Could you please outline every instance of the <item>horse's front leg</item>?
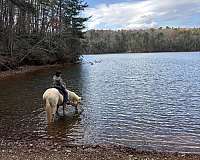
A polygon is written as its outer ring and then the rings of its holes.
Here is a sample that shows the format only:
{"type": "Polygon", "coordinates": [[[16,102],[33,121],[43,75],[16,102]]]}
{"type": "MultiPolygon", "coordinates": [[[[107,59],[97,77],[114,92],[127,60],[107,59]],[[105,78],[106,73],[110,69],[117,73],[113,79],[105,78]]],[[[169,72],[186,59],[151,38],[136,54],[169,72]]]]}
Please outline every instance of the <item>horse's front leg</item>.
{"type": "Polygon", "coordinates": [[[75,113],[78,114],[78,105],[74,105],[75,109],[75,113]]]}
{"type": "Polygon", "coordinates": [[[77,115],[78,111],[78,105],[75,103],[71,102],[71,105],[75,108],[75,112],[77,115]]]}

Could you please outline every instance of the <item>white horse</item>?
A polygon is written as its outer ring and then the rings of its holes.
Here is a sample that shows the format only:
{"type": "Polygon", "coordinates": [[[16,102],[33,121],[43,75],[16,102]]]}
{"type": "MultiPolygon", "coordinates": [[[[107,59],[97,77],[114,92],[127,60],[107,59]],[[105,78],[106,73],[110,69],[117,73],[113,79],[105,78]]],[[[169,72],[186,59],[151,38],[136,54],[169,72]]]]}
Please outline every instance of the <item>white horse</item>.
{"type": "MultiPolygon", "coordinates": [[[[44,109],[47,113],[47,117],[48,123],[50,123],[54,122],[55,113],[57,112],[57,108],[63,104],[63,99],[64,99],[62,94],[55,88],[50,88],[46,90],[43,95],[43,99],[44,109]]],[[[68,99],[71,105],[75,107],[77,113],[78,110],[78,107],[81,101],[81,97],[80,97],[73,92],[67,90],[68,94],[68,99]]],[[[64,113],[64,106],[63,108],[63,115],[64,113]]]]}

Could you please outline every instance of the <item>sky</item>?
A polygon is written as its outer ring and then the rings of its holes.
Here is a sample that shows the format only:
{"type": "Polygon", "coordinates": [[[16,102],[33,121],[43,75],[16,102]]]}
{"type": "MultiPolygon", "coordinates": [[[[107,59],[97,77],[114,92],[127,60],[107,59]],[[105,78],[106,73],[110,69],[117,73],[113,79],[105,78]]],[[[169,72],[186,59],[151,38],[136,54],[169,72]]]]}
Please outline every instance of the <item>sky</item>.
{"type": "Polygon", "coordinates": [[[86,22],[87,29],[110,29],[114,30],[123,29],[137,29],[156,28],[169,26],[170,27],[176,27],[189,28],[200,27],[200,0],[84,0],[88,3],[89,7],[84,11],[84,15],[88,16],[92,16],[87,24],[86,22]]]}

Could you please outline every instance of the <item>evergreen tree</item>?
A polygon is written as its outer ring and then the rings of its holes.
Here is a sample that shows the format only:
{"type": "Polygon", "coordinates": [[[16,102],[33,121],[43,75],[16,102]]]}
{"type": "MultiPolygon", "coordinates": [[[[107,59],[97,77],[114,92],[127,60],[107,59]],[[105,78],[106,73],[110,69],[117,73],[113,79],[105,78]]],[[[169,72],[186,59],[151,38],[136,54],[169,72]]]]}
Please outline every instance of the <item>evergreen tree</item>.
{"type": "Polygon", "coordinates": [[[80,50],[81,44],[81,39],[85,38],[83,37],[83,33],[84,35],[83,29],[85,29],[85,25],[83,24],[90,18],[88,17],[82,17],[81,15],[85,8],[88,7],[87,3],[86,3],[82,0],[64,0],[64,14],[63,19],[65,27],[64,28],[64,33],[68,35],[67,38],[67,43],[69,44],[70,48],[70,53],[74,55],[74,60],[76,60],[79,56],[81,53],[81,48],[80,50]]]}

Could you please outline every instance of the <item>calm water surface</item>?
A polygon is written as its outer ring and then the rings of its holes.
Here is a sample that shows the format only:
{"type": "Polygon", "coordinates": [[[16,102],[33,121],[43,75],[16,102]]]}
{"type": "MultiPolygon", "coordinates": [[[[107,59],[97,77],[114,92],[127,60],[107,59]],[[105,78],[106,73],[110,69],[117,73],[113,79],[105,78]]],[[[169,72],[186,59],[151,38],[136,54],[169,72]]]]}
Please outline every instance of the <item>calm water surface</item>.
{"type": "Polygon", "coordinates": [[[71,119],[57,121],[52,127],[47,126],[46,116],[42,106],[42,95],[45,90],[51,83],[52,76],[56,69],[46,70],[22,75],[6,80],[0,81],[0,141],[9,143],[19,141],[27,141],[48,139],[59,140],[64,144],[111,144],[128,146],[139,149],[164,151],[200,153],[200,53],[146,53],[142,54],[116,54],[84,56],[86,61],[99,62],[92,65],[88,63],[77,65],[68,66],[62,69],[64,78],[67,82],[68,88],[83,97],[83,105],[84,111],[81,116],[71,119]]]}

